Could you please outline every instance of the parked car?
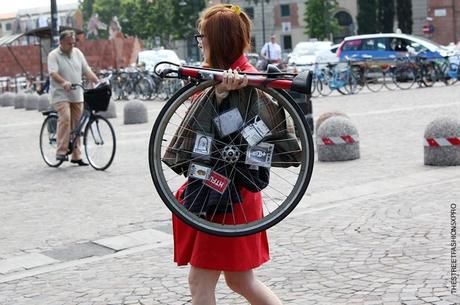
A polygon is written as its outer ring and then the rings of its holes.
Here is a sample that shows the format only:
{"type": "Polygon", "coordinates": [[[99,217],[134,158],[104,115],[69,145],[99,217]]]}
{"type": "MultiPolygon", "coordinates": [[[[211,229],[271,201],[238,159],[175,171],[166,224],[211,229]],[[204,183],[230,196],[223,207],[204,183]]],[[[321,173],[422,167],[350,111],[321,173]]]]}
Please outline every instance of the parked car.
{"type": "Polygon", "coordinates": [[[338,58],[331,50],[333,44],[329,41],[308,41],[306,42],[301,42],[296,45],[293,50],[289,57],[288,64],[288,71],[295,72],[299,72],[303,71],[307,69],[312,69],[316,62],[319,66],[323,66],[329,63],[334,63],[338,62],[338,58]]]}
{"type": "Polygon", "coordinates": [[[162,61],[166,61],[171,62],[178,65],[182,64],[183,62],[174,50],[166,49],[156,49],[152,50],[146,50],[138,52],[137,64],[145,63],[145,69],[152,72],[156,64],[162,61]]]}
{"type": "Polygon", "coordinates": [[[256,67],[260,59],[260,57],[258,53],[247,53],[245,54],[246,56],[249,61],[249,63],[255,67],[256,67]]]}
{"type": "Polygon", "coordinates": [[[391,61],[396,57],[410,53],[415,54],[421,53],[428,58],[438,58],[442,56],[450,55],[448,48],[437,43],[421,37],[411,35],[394,33],[388,33],[384,34],[371,34],[346,37],[337,50],[337,55],[342,61],[346,58],[353,58],[358,60],[365,59],[372,59],[380,61],[391,61]]]}

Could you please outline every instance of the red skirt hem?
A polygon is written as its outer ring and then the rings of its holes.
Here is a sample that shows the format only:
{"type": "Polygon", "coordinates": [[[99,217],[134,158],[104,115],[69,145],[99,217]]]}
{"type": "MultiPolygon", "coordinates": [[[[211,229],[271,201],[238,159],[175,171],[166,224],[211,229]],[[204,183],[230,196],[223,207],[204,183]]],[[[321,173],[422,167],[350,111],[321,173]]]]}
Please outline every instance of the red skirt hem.
{"type": "MultiPolygon", "coordinates": [[[[235,272],[246,271],[259,267],[270,259],[268,241],[266,231],[242,237],[223,237],[211,235],[197,230],[189,226],[174,215],[173,214],[174,260],[178,266],[183,266],[189,264],[195,267],[206,269],[235,272]]],[[[250,221],[262,218],[262,202],[260,193],[253,193],[243,188],[241,190],[242,204],[245,204],[245,214],[235,213],[236,221],[242,221],[246,218],[250,221]]],[[[185,183],[179,190],[176,195],[179,199],[182,193],[185,189],[185,183]]],[[[235,209],[236,212],[243,209],[235,209]]]]}

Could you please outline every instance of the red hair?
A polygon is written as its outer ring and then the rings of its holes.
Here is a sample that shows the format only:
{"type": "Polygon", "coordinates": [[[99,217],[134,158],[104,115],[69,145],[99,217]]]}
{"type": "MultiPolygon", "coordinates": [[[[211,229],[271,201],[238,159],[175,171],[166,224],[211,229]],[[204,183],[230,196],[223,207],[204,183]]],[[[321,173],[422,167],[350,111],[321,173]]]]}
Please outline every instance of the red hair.
{"type": "Polygon", "coordinates": [[[198,23],[198,29],[200,33],[206,37],[208,43],[210,56],[206,60],[208,65],[213,68],[227,69],[246,51],[250,50],[251,44],[251,21],[247,15],[237,7],[226,4],[220,4],[208,8],[203,14],[198,23]]]}

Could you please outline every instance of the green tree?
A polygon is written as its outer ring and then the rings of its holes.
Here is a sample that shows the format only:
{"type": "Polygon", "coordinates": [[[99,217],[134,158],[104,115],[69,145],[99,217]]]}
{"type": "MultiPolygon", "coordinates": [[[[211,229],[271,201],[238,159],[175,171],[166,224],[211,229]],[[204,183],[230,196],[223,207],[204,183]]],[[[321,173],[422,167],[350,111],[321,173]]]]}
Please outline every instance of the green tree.
{"type": "Polygon", "coordinates": [[[377,16],[378,24],[378,29],[377,27],[378,32],[386,33],[390,33],[393,32],[394,21],[395,15],[395,11],[394,0],[378,0],[377,16]]]}
{"type": "Polygon", "coordinates": [[[338,7],[336,0],[309,0],[305,2],[304,20],[306,23],[306,28],[304,33],[313,38],[317,38],[320,40],[329,39],[331,38],[331,34],[338,33],[339,27],[337,19],[333,18],[332,15],[333,11],[338,7]]]}
{"type": "Polygon", "coordinates": [[[376,4],[376,0],[358,0],[358,16],[357,14],[358,32],[360,34],[369,34],[377,32],[377,15],[376,13],[377,9],[376,4]]]}
{"type": "Polygon", "coordinates": [[[396,0],[396,5],[397,17],[398,27],[403,33],[410,34],[412,33],[413,20],[412,19],[412,4],[411,0],[396,0]]]}
{"type": "Polygon", "coordinates": [[[175,9],[173,10],[172,21],[174,25],[173,38],[176,39],[188,39],[192,37],[196,32],[196,27],[199,16],[201,11],[205,8],[206,4],[206,0],[190,0],[186,1],[182,0],[182,5],[175,6],[175,9]]]}
{"type": "Polygon", "coordinates": [[[88,21],[92,14],[93,10],[93,6],[94,0],[85,0],[81,2],[80,6],[80,10],[81,10],[83,15],[83,19],[86,21],[88,21]]]}
{"type": "MultiPolygon", "coordinates": [[[[93,13],[98,13],[100,21],[104,23],[109,26],[113,16],[120,17],[121,13],[121,8],[122,0],[94,0],[93,7],[93,13]]],[[[108,38],[108,31],[99,31],[99,38],[108,38]]]]}
{"type": "MultiPolygon", "coordinates": [[[[117,16],[124,34],[138,37],[144,41],[146,47],[153,47],[156,37],[160,38],[161,45],[167,47],[173,47],[174,40],[191,38],[196,30],[195,26],[200,13],[205,7],[205,0],[182,0],[179,2],[176,0],[83,0],[80,6],[84,14],[84,19],[87,22],[93,13],[98,13],[101,21],[109,25],[113,16],[117,16]]],[[[107,31],[101,31],[100,37],[105,38],[108,36],[107,31]]]]}

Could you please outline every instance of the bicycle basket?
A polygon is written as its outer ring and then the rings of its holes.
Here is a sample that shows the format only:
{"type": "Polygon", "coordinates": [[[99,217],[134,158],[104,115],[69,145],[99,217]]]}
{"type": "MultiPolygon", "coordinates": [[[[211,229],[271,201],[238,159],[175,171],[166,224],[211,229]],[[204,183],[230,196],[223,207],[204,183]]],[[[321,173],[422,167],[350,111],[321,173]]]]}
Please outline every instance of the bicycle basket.
{"type": "Polygon", "coordinates": [[[85,90],[84,95],[84,101],[92,110],[97,111],[106,111],[108,107],[110,100],[112,92],[109,84],[104,84],[92,89],[85,90]]]}

